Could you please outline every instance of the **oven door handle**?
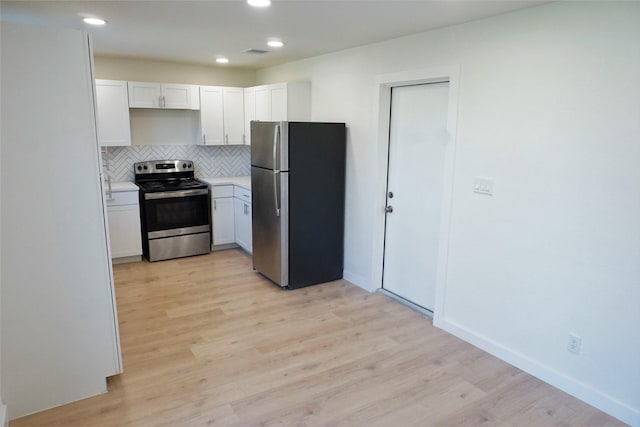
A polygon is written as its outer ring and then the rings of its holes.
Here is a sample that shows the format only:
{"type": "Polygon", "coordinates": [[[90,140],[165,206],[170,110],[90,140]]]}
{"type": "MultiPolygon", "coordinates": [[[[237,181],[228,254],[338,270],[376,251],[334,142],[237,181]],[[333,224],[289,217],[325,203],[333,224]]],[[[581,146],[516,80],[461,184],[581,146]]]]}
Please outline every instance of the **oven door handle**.
{"type": "Polygon", "coordinates": [[[196,189],[192,190],[172,191],[163,192],[149,193],[145,193],[145,200],[160,199],[174,198],[183,197],[204,195],[208,195],[208,189],[196,189]]]}

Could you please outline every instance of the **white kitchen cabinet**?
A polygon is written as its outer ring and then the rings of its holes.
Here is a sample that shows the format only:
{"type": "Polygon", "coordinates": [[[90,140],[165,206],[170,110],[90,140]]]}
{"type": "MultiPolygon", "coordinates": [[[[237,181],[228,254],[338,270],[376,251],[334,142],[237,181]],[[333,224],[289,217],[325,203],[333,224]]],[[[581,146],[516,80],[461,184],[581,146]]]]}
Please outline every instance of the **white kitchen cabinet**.
{"type": "Polygon", "coordinates": [[[251,191],[235,185],[234,189],[235,221],[235,242],[247,252],[252,254],[252,216],[251,191]]]}
{"type": "Polygon", "coordinates": [[[200,98],[201,136],[200,144],[209,145],[240,145],[244,143],[244,91],[242,88],[230,87],[200,86],[200,98]]]}
{"type": "Polygon", "coordinates": [[[200,109],[200,99],[198,95],[198,86],[194,85],[165,83],[141,82],[133,82],[128,82],[129,102],[129,108],[155,108],[178,109],[185,109],[196,110],[200,109]]]}
{"type": "Polygon", "coordinates": [[[131,257],[140,257],[142,253],[140,214],[138,191],[111,192],[111,197],[107,196],[107,215],[109,231],[111,254],[112,259],[116,260],[131,257]]]}
{"type": "Polygon", "coordinates": [[[131,135],[129,113],[129,107],[127,81],[122,81],[95,79],[96,90],[97,126],[98,141],[100,146],[126,146],[131,145],[131,135]]]}
{"type": "Polygon", "coordinates": [[[245,133],[247,142],[249,145],[251,140],[250,133],[250,120],[267,121],[311,121],[311,87],[309,82],[289,82],[285,83],[257,86],[245,89],[245,93],[249,93],[245,98],[246,109],[245,107],[245,133]]]}
{"type": "Polygon", "coordinates": [[[223,90],[223,121],[224,125],[225,141],[227,145],[243,145],[245,140],[244,133],[244,89],[235,87],[225,87],[223,90]]]}
{"type": "Polygon", "coordinates": [[[223,91],[221,87],[207,86],[200,86],[200,97],[201,135],[200,144],[209,145],[225,145],[224,131],[223,110],[223,91]]]}
{"type": "Polygon", "coordinates": [[[196,110],[200,109],[198,86],[185,84],[172,84],[162,83],[161,88],[163,104],[163,108],[178,109],[187,109],[196,110]]]}
{"type": "Polygon", "coordinates": [[[260,86],[254,87],[255,107],[255,120],[264,121],[271,121],[271,104],[269,86],[267,85],[260,86]]]}
{"type": "Polygon", "coordinates": [[[211,203],[213,238],[212,246],[226,245],[235,243],[234,206],[233,185],[223,185],[221,186],[211,186],[211,203]]]}

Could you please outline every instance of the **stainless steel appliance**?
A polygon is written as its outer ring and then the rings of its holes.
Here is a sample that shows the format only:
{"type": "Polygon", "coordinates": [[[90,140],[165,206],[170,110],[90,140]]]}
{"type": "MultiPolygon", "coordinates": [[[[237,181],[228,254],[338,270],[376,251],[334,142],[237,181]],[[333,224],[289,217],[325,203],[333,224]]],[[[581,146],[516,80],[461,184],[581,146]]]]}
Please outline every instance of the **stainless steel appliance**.
{"type": "Polygon", "coordinates": [[[278,122],[262,122],[252,121],[251,167],[253,232],[253,265],[256,270],[280,286],[288,288],[297,288],[342,278],[343,269],[344,201],[346,129],[344,123],[278,122]]]}
{"type": "Polygon", "coordinates": [[[134,163],[135,182],[140,188],[140,199],[143,254],[149,261],[156,261],[208,253],[210,252],[211,232],[209,200],[207,184],[195,179],[193,162],[188,160],[160,160],[134,163]]]}

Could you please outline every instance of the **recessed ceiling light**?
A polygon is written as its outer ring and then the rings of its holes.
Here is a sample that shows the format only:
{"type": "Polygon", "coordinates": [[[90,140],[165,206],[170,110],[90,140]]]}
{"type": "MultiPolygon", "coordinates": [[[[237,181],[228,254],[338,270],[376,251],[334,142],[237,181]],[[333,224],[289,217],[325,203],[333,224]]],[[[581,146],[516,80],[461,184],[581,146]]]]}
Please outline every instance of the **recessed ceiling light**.
{"type": "Polygon", "coordinates": [[[106,24],[106,21],[102,19],[98,18],[97,18],[88,17],[83,19],[84,22],[91,25],[101,26],[106,24]]]}
{"type": "Polygon", "coordinates": [[[220,57],[216,58],[216,60],[217,63],[225,64],[229,62],[229,59],[225,57],[220,57]]]}
{"type": "Polygon", "coordinates": [[[257,7],[265,7],[270,5],[272,1],[268,0],[247,0],[247,3],[252,6],[257,7]]]}
{"type": "Polygon", "coordinates": [[[268,46],[278,48],[283,46],[285,44],[281,41],[277,40],[270,40],[267,42],[268,46]]]}

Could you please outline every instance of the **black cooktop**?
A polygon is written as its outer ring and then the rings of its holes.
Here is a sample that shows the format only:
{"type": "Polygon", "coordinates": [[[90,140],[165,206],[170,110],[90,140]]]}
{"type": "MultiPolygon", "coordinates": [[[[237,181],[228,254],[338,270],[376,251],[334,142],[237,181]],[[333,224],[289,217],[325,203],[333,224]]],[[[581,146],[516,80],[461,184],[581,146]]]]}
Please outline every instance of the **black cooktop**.
{"type": "Polygon", "coordinates": [[[148,193],[153,192],[178,191],[196,189],[204,189],[208,188],[208,184],[193,178],[184,178],[180,179],[153,180],[145,181],[137,181],[136,183],[143,191],[148,193]]]}

